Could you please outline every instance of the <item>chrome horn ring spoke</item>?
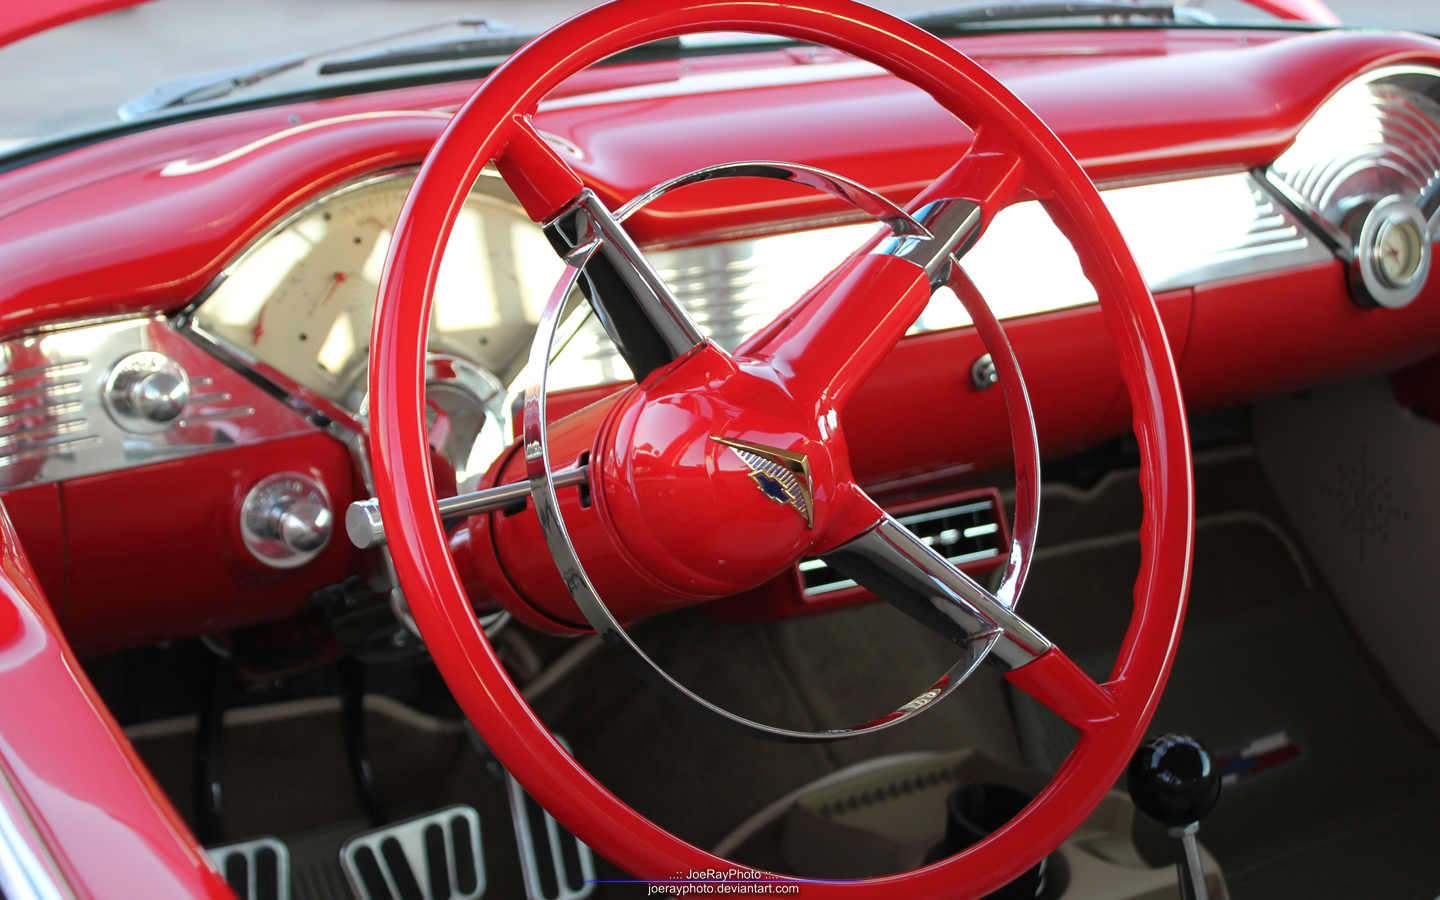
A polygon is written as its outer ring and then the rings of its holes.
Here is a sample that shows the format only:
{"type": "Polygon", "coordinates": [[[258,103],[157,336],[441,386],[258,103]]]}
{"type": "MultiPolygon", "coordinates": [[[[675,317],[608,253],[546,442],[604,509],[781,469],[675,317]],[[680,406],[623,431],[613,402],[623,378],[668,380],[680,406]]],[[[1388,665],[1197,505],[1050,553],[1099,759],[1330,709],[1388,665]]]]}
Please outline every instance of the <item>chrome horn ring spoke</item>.
{"type": "Polygon", "coordinates": [[[992,643],[990,659],[1004,670],[1020,668],[1047,652],[1053,644],[1006,605],[887,514],[874,526],[856,538],[820,557],[830,566],[937,633],[959,645],[968,647],[980,638],[992,643]]]}

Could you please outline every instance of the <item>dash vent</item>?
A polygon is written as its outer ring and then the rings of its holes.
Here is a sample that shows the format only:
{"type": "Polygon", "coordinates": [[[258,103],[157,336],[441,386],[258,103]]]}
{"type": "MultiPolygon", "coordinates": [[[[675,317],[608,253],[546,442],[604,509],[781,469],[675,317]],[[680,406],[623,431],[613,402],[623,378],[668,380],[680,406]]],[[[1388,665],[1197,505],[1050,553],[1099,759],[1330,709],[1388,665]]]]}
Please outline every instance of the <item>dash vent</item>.
{"type": "MultiPolygon", "coordinates": [[[[934,507],[913,509],[894,518],[958,568],[1000,556],[1008,549],[1005,531],[1000,520],[996,500],[988,497],[961,503],[950,502],[934,507]]],[[[805,598],[816,598],[857,587],[856,583],[828,566],[821,559],[805,559],[798,564],[805,598]]]]}

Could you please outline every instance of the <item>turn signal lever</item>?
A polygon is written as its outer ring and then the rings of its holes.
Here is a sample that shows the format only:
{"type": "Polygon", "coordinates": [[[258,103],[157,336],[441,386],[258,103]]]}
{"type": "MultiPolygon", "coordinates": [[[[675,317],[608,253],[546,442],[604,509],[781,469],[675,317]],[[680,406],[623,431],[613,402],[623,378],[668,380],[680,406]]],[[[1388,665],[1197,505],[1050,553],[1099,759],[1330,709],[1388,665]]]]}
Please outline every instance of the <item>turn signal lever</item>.
{"type": "Polygon", "coordinates": [[[1128,790],[1137,808],[1152,819],[1167,827],[1170,836],[1179,840],[1181,852],[1177,862],[1181,900],[1209,900],[1196,837],[1200,821],[1216,805],[1221,789],[1221,775],[1210,755],[1198,741],[1186,735],[1166,734],[1146,738],[1137,749],[1128,768],[1128,790]]]}

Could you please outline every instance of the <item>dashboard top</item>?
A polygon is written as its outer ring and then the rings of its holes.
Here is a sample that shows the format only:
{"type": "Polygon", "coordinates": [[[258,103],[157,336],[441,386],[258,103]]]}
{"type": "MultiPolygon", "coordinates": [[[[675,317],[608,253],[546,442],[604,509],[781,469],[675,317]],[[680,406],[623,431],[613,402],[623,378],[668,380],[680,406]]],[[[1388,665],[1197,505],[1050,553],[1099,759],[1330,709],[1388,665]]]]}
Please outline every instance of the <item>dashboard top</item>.
{"type": "MultiPolygon", "coordinates": [[[[8,275],[0,294],[0,334],[13,335],[67,321],[174,311],[192,300],[238,252],[303,200],[368,172],[418,163],[473,84],[455,83],[299,104],[171,125],[40,160],[0,175],[0,266],[8,275]]],[[[1209,171],[1240,171],[1271,162],[1322,102],[1358,73],[1383,65],[1440,59],[1440,44],[1412,35],[1347,32],[1134,30],[1084,34],[988,35],[954,40],[1010,86],[1056,130],[1098,182],[1120,184],[1209,171]]],[[[665,178],[717,160],[777,157],[837,170],[903,202],[968,145],[969,130],[896,78],[859,69],[849,58],[781,51],[685,61],[640,63],[583,72],[548,100],[535,119],[602,198],[621,201],[665,178]]],[[[690,243],[821,221],[844,214],[832,201],[742,185],[715,190],[703,185],[649,208],[630,222],[637,239],[652,246],[690,243]]]]}

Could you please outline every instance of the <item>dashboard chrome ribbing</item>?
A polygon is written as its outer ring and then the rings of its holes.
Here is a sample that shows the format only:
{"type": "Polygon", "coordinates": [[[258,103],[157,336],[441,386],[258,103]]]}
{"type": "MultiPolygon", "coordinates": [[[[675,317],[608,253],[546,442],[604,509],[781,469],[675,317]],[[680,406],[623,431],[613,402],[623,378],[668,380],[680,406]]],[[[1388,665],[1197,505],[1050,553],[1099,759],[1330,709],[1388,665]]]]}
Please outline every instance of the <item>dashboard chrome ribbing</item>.
{"type": "Polygon", "coordinates": [[[312,431],[313,427],[270,395],[196,347],[163,319],[143,318],[86,325],[0,342],[0,490],[81,477],[312,431]]]}
{"type": "MultiPolygon", "coordinates": [[[[1107,189],[1101,193],[1131,247],[1153,292],[1314,264],[1332,258],[1327,246],[1290,210],[1276,201],[1249,172],[1229,173],[1107,189]]],[[[874,226],[865,222],[651,251],[646,255],[704,336],[729,351],[772,319],[874,233],[874,226]]],[[[1069,244],[1037,202],[1027,201],[1000,210],[966,254],[965,267],[1001,320],[1093,303],[1097,300],[1069,244]]],[[[594,322],[581,332],[552,373],[556,390],[627,378],[626,366],[594,322]]],[[[969,325],[969,317],[947,296],[938,297],[915,324],[912,333],[969,325]]],[[[895,235],[886,242],[911,240],[895,235]]]]}
{"type": "Polygon", "coordinates": [[[1416,299],[1429,273],[1432,235],[1440,212],[1440,70],[1417,66],[1392,66],[1373,71],[1340,89],[1314,113],[1288,149],[1256,177],[1277,199],[1324,240],[1332,252],[1349,266],[1351,292],[1359,305],[1401,308],[1416,299]]]}
{"type": "Polygon", "coordinates": [[[1295,141],[1267,170],[1273,181],[1283,184],[1309,213],[1349,238],[1345,222],[1359,201],[1397,194],[1410,198],[1431,220],[1440,206],[1440,104],[1421,87],[1440,93],[1440,70],[1409,66],[1378,69],[1344,87],[1322,105],[1297,135],[1295,141]]]}

